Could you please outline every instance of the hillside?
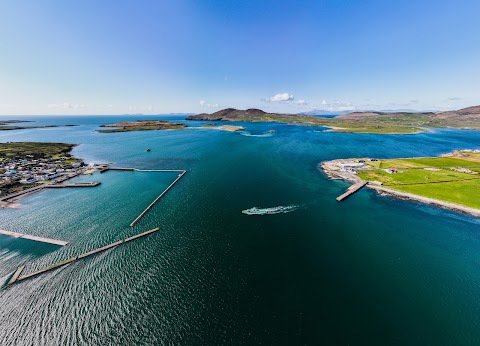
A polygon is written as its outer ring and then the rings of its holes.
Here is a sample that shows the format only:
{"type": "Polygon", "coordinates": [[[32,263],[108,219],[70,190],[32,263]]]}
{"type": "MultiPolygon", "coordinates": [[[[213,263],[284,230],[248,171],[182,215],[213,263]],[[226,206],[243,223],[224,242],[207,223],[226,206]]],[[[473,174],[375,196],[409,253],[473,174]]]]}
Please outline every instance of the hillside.
{"type": "Polygon", "coordinates": [[[289,119],[293,121],[300,116],[291,114],[268,113],[258,109],[254,109],[240,110],[232,108],[227,108],[210,114],[204,113],[188,116],[185,120],[196,120],[219,121],[276,121],[274,120],[282,121],[286,121],[283,119],[289,119]]]}
{"type": "Polygon", "coordinates": [[[438,112],[392,112],[394,113],[373,111],[361,112],[355,112],[338,116],[334,118],[327,118],[315,116],[292,114],[268,113],[258,109],[239,110],[231,108],[224,109],[211,114],[204,113],[187,117],[186,120],[223,121],[250,122],[277,122],[298,123],[302,125],[319,126],[323,126],[332,127],[329,131],[340,132],[379,133],[389,134],[402,133],[413,133],[426,131],[422,129],[428,127],[445,128],[480,129],[480,106],[473,106],[456,111],[438,112]]]}

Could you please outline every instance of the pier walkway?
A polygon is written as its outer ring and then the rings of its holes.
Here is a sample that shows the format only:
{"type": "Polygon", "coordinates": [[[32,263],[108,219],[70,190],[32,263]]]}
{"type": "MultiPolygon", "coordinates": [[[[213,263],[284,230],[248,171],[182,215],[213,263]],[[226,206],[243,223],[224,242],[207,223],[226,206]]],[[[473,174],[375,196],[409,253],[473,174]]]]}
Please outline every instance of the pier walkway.
{"type": "Polygon", "coordinates": [[[155,228],[150,230],[136,235],[113,243],[91,251],[79,255],[56,263],[45,268],[25,275],[24,276],[20,276],[23,271],[25,266],[20,266],[16,271],[8,283],[9,285],[14,283],[20,281],[42,274],[47,272],[61,267],[73,262],[93,255],[107,250],[115,247],[121,244],[140,238],[158,231],[161,228],[155,228]]]}
{"type": "Polygon", "coordinates": [[[65,184],[61,184],[47,185],[46,188],[58,188],[77,187],[93,187],[97,186],[101,184],[100,182],[87,182],[83,183],[77,183],[65,184]]]}
{"type": "Polygon", "coordinates": [[[367,182],[361,181],[349,187],[345,193],[336,198],[337,201],[340,202],[342,201],[362,188],[367,184],[367,182]]]}
{"type": "Polygon", "coordinates": [[[132,227],[149,211],[168,191],[171,187],[177,183],[179,179],[183,177],[183,176],[188,171],[184,170],[178,175],[178,176],[162,193],[145,209],[130,225],[130,227],[132,227]]]}
{"type": "Polygon", "coordinates": [[[27,239],[30,240],[47,243],[62,246],[64,246],[68,244],[68,242],[54,239],[41,237],[37,236],[29,235],[15,232],[3,230],[0,230],[0,234],[10,236],[17,238],[27,239]]]}

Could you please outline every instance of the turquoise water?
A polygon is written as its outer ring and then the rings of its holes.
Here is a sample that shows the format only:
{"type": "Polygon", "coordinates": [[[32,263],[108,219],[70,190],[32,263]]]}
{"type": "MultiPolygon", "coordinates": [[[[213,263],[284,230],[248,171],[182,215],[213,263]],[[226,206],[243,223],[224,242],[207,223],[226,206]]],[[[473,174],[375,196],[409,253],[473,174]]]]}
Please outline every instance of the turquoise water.
{"type": "MultiPolygon", "coordinates": [[[[380,196],[366,188],[340,204],[334,200],[348,186],[345,182],[328,180],[317,168],[321,161],[343,157],[368,156],[381,158],[436,155],[456,149],[480,147],[480,131],[441,130],[417,135],[376,135],[321,132],[322,128],[299,127],[285,124],[242,124],[248,132],[238,133],[201,129],[102,134],[94,131],[99,124],[117,121],[124,117],[45,117],[38,124],[80,124],[76,127],[0,132],[0,141],[59,141],[79,144],[72,153],[88,162],[111,162],[118,166],[148,169],[187,169],[187,173],[135,227],[128,225],[179,173],[110,172],[77,178],[84,181],[102,181],[97,188],[48,190],[23,199],[20,209],[0,210],[0,228],[70,241],[66,248],[0,236],[0,282],[5,282],[18,265],[26,263],[29,271],[158,226],[160,232],[18,284],[0,289],[0,338],[7,344],[120,344],[386,344],[480,344],[480,219],[416,203],[380,196]],[[294,212],[249,217],[240,211],[254,207],[267,208],[291,205],[299,206],[294,212]]],[[[180,117],[170,116],[162,118],[180,121],[180,117]]],[[[190,126],[199,126],[201,122],[185,122],[190,126]]]]}

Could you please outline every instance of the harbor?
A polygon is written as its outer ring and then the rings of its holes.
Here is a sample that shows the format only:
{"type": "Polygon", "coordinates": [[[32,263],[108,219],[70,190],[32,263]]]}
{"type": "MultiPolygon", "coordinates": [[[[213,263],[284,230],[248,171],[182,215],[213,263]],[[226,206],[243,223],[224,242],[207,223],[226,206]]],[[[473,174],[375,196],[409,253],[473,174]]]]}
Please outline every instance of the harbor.
{"type": "Polygon", "coordinates": [[[0,197],[0,207],[8,207],[11,202],[16,201],[37,192],[39,192],[46,188],[52,188],[75,187],[93,187],[101,184],[98,182],[88,183],[66,184],[61,184],[64,182],[71,179],[79,176],[84,173],[84,170],[81,170],[72,174],[67,174],[53,180],[30,188],[9,194],[5,196],[0,197]]]}
{"type": "MultiPolygon", "coordinates": [[[[121,244],[146,236],[159,230],[159,228],[155,228],[150,230],[115,242],[87,252],[81,254],[56,263],[37,271],[21,276],[25,269],[25,265],[19,266],[7,284],[12,284],[50,271],[64,266],[73,262],[113,248],[121,244]]],[[[152,202],[140,213],[130,225],[132,227],[145,216],[145,215],[172,187],[186,174],[187,170],[142,170],[134,168],[124,168],[110,167],[106,165],[102,165],[97,169],[104,172],[109,170],[126,171],[153,172],[177,172],[179,173],[175,180],[152,202]]],[[[23,234],[21,233],[0,230],[0,234],[47,243],[64,246],[69,243],[64,241],[23,234]]],[[[59,184],[57,180],[35,188],[34,192],[46,188],[88,187],[94,187],[100,185],[100,182],[73,183],[71,184],[59,184]]],[[[26,190],[15,196],[9,196],[9,198],[20,198],[33,191],[26,190]]]]}

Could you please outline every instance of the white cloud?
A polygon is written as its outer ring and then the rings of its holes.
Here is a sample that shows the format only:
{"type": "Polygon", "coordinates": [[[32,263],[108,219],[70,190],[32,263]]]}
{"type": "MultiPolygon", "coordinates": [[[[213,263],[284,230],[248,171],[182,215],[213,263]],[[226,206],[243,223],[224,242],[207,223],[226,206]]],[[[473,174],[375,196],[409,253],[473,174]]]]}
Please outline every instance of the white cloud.
{"type": "Polygon", "coordinates": [[[217,108],[220,106],[216,103],[214,104],[208,103],[204,100],[200,100],[200,102],[199,100],[200,106],[208,108],[217,108]]]}
{"type": "Polygon", "coordinates": [[[279,102],[288,103],[293,101],[294,100],[294,96],[287,93],[280,93],[282,94],[277,94],[272,96],[268,98],[262,99],[262,101],[267,102],[279,102]]]}
{"type": "Polygon", "coordinates": [[[73,104],[66,102],[64,102],[60,104],[50,104],[49,103],[48,108],[55,109],[83,109],[88,107],[88,105],[82,104],[73,104]]]}

